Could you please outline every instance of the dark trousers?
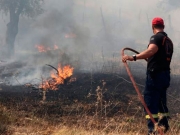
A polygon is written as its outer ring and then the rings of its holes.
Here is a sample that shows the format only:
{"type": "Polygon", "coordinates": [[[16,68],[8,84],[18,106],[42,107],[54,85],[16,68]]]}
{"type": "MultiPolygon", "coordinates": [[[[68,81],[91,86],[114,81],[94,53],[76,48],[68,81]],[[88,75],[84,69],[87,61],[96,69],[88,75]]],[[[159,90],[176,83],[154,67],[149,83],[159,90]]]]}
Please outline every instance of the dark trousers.
{"type": "MultiPolygon", "coordinates": [[[[157,121],[159,120],[160,124],[166,127],[167,128],[169,127],[167,117],[165,116],[168,116],[167,100],[166,95],[167,88],[169,87],[170,83],[170,71],[159,71],[161,72],[153,73],[147,72],[146,84],[144,92],[144,97],[145,103],[146,103],[148,108],[152,114],[155,120],[157,121]],[[162,114],[162,117],[160,121],[159,118],[159,114],[162,114]]],[[[148,114],[146,113],[147,114],[146,116],[148,123],[148,128],[150,132],[154,130],[154,125],[152,121],[150,119],[148,114]]]]}

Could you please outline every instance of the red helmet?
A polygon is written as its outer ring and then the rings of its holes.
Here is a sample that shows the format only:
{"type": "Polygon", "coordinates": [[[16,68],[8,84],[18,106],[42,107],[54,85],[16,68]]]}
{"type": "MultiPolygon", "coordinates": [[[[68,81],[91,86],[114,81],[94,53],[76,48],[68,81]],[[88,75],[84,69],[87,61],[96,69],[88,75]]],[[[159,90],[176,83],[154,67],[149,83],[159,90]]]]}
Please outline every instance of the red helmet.
{"type": "Polygon", "coordinates": [[[164,25],[164,23],[163,19],[159,17],[155,17],[152,21],[152,25],[164,25]]]}

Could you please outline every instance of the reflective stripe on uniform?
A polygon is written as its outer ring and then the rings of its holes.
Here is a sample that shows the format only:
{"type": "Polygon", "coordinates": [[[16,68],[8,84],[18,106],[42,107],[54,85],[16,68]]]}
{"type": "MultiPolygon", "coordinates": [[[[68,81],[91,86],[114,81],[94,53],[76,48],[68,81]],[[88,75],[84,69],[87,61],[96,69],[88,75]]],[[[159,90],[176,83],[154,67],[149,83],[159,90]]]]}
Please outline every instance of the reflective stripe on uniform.
{"type": "MultiPolygon", "coordinates": [[[[152,114],[153,119],[154,118],[158,118],[158,114],[152,114]]],[[[150,116],[148,115],[144,116],[147,118],[145,119],[150,119],[150,116]]]]}
{"type": "MultiPolygon", "coordinates": [[[[169,116],[169,113],[159,113],[157,114],[152,114],[153,119],[154,118],[165,117],[169,116]]],[[[144,116],[147,118],[145,119],[150,119],[150,116],[148,115],[144,116]]]]}
{"type": "Polygon", "coordinates": [[[169,116],[169,113],[158,113],[158,116],[161,117],[165,117],[169,116]]]}

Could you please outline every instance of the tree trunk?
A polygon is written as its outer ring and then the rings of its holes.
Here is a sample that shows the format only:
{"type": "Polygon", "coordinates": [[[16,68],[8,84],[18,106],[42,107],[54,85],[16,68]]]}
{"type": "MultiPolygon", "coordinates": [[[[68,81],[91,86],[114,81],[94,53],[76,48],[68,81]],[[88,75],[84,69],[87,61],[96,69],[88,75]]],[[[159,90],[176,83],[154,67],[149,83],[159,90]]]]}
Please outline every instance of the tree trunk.
{"type": "Polygon", "coordinates": [[[10,58],[14,55],[15,49],[14,45],[16,36],[17,36],[18,31],[19,15],[20,14],[16,14],[14,10],[14,12],[12,11],[10,11],[10,21],[7,25],[6,39],[7,51],[7,57],[10,58]]]}

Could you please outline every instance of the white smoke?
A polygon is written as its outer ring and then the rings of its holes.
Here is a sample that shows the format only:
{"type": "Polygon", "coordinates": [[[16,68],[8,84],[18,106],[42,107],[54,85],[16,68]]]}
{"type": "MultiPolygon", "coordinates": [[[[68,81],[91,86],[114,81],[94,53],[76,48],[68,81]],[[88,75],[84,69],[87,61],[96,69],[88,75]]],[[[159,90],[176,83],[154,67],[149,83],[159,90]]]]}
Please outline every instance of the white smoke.
{"type": "MultiPolygon", "coordinates": [[[[164,19],[166,28],[165,30],[172,39],[175,45],[175,56],[178,52],[179,37],[180,29],[178,25],[180,22],[180,18],[178,17],[180,9],[174,3],[167,0],[153,0],[149,1],[145,0],[132,1],[126,0],[114,0],[112,1],[106,0],[50,0],[52,1],[45,0],[45,4],[44,6],[45,12],[41,15],[32,19],[24,17],[21,17],[19,24],[19,32],[16,39],[15,46],[16,52],[15,61],[25,62],[26,66],[21,69],[17,77],[21,83],[24,83],[35,78],[41,78],[45,64],[51,64],[56,67],[60,62],[64,65],[69,63],[81,70],[91,70],[92,62],[96,63],[96,70],[102,69],[104,62],[115,57],[116,61],[119,57],[119,51],[124,47],[130,47],[139,51],[144,49],[148,46],[149,39],[152,34],[151,25],[151,20],[158,15],[164,19]],[[48,53],[40,54],[34,45],[41,44],[47,47],[52,47],[55,43],[58,47],[60,51],[52,51],[48,53]],[[66,38],[66,34],[74,34],[75,37],[66,38]],[[27,70],[30,73],[26,73],[27,70]]],[[[3,15],[0,20],[0,28],[1,32],[0,37],[0,47],[4,46],[4,42],[6,30],[6,25],[8,22],[8,16],[3,15]]]]}

